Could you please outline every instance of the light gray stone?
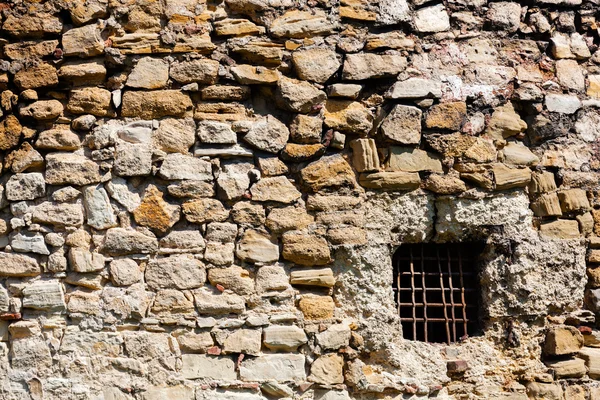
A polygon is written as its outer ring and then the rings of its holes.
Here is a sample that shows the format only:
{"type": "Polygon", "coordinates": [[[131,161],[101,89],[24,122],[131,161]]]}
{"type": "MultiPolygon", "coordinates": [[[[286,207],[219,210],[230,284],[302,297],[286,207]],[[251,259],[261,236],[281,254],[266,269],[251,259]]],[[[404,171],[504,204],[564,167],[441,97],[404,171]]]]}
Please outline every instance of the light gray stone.
{"type": "Polygon", "coordinates": [[[182,376],[186,379],[207,379],[230,381],[237,379],[237,374],[235,371],[235,365],[232,359],[228,357],[215,357],[197,354],[182,354],[182,366],[181,370],[182,376]]]}
{"type": "Polygon", "coordinates": [[[284,326],[273,325],[263,329],[264,338],[263,341],[265,346],[271,350],[276,351],[295,352],[299,346],[306,344],[308,340],[304,330],[296,326],[284,326]]]}
{"type": "Polygon", "coordinates": [[[197,134],[200,142],[211,144],[237,144],[237,134],[232,130],[230,125],[226,123],[214,121],[199,121],[197,128],[197,134]]]}
{"type": "Polygon", "coordinates": [[[240,378],[244,381],[266,381],[273,380],[278,382],[301,381],[306,379],[305,368],[305,359],[304,355],[296,354],[273,354],[271,355],[264,355],[251,359],[247,359],[243,361],[240,367],[240,378]]]}
{"type": "Polygon", "coordinates": [[[49,255],[50,253],[46,245],[44,240],[44,236],[38,233],[34,234],[29,234],[17,233],[12,239],[10,244],[13,251],[26,253],[28,252],[40,254],[45,255],[49,255]]]}
{"type": "Polygon", "coordinates": [[[83,273],[95,272],[100,271],[104,269],[105,261],[104,256],[98,253],[93,253],[86,249],[82,248],[71,248],[69,251],[69,263],[72,270],[76,272],[83,273]]]}
{"type": "Polygon", "coordinates": [[[178,180],[185,179],[189,180],[208,181],[213,179],[212,171],[210,162],[183,154],[174,153],[168,155],[163,162],[159,172],[159,176],[168,180],[178,180]]]}
{"type": "Polygon", "coordinates": [[[58,281],[54,280],[52,281],[39,281],[27,286],[23,290],[23,307],[28,308],[53,312],[59,312],[65,310],[66,308],[63,289],[61,283],[58,281]]]}
{"type": "Polygon", "coordinates": [[[84,219],[82,206],[78,204],[61,203],[57,204],[50,202],[44,202],[33,208],[32,220],[35,222],[57,226],[82,226],[84,219]]]}
{"type": "Polygon", "coordinates": [[[32,200],[44,196],[46,191],[44,176],[40,173],[17,173],[19,174],[12,175],[6,184],[5,189],[6,198],[11,201],[32,200]]]}
{"type": "Polygon", "coordinates": [[[114,211],[110,203],[110,200],[106,191],[102,185],[86,187],[83,191],[84,197],[84,203],[87,219],[87,224],[96,229],[103,230],[117,226],[117,219],[114,211]]]}
{"type": "Polygon", "coordinates": [[[206,272],[203,263],[190,255],[176,255],[168,257],[152,260],[148,265],[145,272],[145,276],[146,282],[150,288],[157,289],[178,289],[183,290],[197,288],[204,284],[206,280],[206,272]]]}
{"type": "Polygon", "coordinates": [[[289,130],[284,124],[272,115],[268,115],[268,116],[252,124],[248,133],[244,136],[244,140],[252,146],[258,149],[271,153],[277,153],[285,147],[289,137],[289,130]]]}
{"type": "Polygon", "coordinates": [[[169,65],[167,61],[149,57],[144,57],[139,60],[128,77],[126,84],[129,87],[145,89],[160,89],[165,87],[169,77],[169,65]]]}
{"type": "Polygon", "coordinates": [[[388,91],[385,95],[386,98],[395,99],[427,98],[440,98],[442,95],[442,86],[441,82],[429,79],[419,78],[410,78],[406,80],[396,82],[388,91]]]}
{"type": "Polygon", "coordinates": [[[237,257],[242,260],[250,262],[267,263],[276,262],[279,258],[279,247],[276,240],[275,240],[268,235],[257,231],[249,229],[245,231],[237,245],[236,252],[237,257]]]}
{"type": "Polygon", "coordinates": [[[434,33],[450,30],[450,20],[447,12],[443,4],[438,4],[438,5],[426,7],[419,9],[415,12],[413,23],[417,32],[422,33],[434,33]]]}

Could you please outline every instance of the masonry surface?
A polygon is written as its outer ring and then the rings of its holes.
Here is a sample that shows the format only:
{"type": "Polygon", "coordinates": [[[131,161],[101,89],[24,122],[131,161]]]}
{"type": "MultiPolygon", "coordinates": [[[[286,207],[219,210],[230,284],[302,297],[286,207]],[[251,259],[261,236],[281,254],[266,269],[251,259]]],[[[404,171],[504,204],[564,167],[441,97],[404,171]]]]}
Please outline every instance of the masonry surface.
{"type": "Polygon", "coordinates": [[[476,0],[296,0],[7,0],[0,3],[0,400],[220,400],[531,399],[600,400],[600,330],[595,329],[600,306],[600,55],[599,0],[534,0],[519,2],[476,0]],[[404,340],[392,286],[394,250],[404,243],[473,242],[484,247],[477,268],[480,285],[481,331],[450,345],[404,340]]]}

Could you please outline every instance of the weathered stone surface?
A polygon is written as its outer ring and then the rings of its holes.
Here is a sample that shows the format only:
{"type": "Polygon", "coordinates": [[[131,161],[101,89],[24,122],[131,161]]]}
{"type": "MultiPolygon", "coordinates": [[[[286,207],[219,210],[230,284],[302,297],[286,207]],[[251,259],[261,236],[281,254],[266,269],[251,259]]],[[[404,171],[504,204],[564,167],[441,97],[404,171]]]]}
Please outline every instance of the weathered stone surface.
{"type": "Polygon", "coordinates": [[[235,365],[232,359],[228,357],[214,357],[206,355],[190,354],[184,354],[182,357],[182,376],[186,379],[195,379],[206,378],[229,381],[235,380],[237,378],[237,374],[234,369],[235,365]]]}
{"type": "Polygon", "coordinates": [[[540,225],[540,235],[547,237],[561,239],[575,239],[580,237],[579,226],[577,221],[560,219],[555,221],[544,223],[540,225]]]}
{"type": "Polygon", "coordinates": [[[145,272],[145,279],[149,287],[153,289],[180,289],[180,290],[197,288],[203,285],[206,280],[206,272],[203,263],[189,255],[176,255],[154,260],[149,263],[145,272]]]}
{"type": "Polygon", "coordinates": [[[45,180],[41,173],[19,173],[11,176],[9,180],[6,183],[5,190],[6,198],[11,201],[32,200],[44,196],[46,192],[45,180]]]}
{"type": "Polygon", "coordinates": [[[46,170],[45,175],[46,183],[53,185],[70,185],[81,186],[99,182],[100,181],[99,166],[92,161],[81,155],[66,153],[51,153],[46,156],[46,170]]]}
{"type": "Polygon", "coordinates": [[[318,105],[324,102],[327,97],[325,93],[308,82],[281,77],[277,84],[277,89],[276,100],[281,107],[290,111],[301,113],[309,113],[318,105]]]}
{"type": "Polygon", "coordinates": [[[272,354],[270,355],[265,355],[252,359],[247,359],[243,361],[240,367],[240,378],[244,381],[268,381],[273,380],[279,382],[286,382],[306,379],[304,364],[305,360],[304,355],[294,354],[272,354]]]}
{"type": "Polygon", "coordinates": [[[250,192],[254,201],[265,202],[270,201],[284,203],[291,203],[301,197],[301,193],[296,188],[285,176],[276,176],[278,177],[263,178],[256,183],[250,188],[250,192]]]}
{"type": "Polygon", "coordinates": [[[450,24],[449,17],[443,5],[439,3],[438,5],[421,8],[415,14],[413,21],[416,30],[421,33],[432,33],[445,31],[450,29],[450,24]]]}
{"type": "Polygon", "coordinates": [[[228,289],[239,295],[246,295],[254,293],[254,282],[249,273],[249,271],[238,266],[232,266],[227,268],[211,268],[208,272],[208,279],[213,286],[221,285],[226,289],[228,289]]]}
{"type": "Polygon", "coordinates": [[[357,54],[348,54],[345,59],[341,77],[346,80],[361,80],[394,76],[401,72],[406,68],[407,62],[406,58],[399,55],[383,55],[368,53],[361,53],[357,54]]]}
{"type": "Polygon", "coordinates": [[[199,224],[216,221],[219,222],[225,221],[229,215],[229,210],[226,209],[221,202],[215,199],[209,199],[201,198],[203,199],[194,200],[184,203],[182,207],[183,215],[184,213],[186,219],[190,222],[199,224]]]}
{"type": "Polygon", "coordinates": [[[232,130],[230,124],[212,121],[199,121],[197,129],[197,133],[198,137],[202,143],[217,144],[233,144],[237,143],[237,134],[232,130]]]}
{"type": "Polygon", "coordinates": [[[52,312],[59,312],[65,310],[66,306],[64,298],[64,294],[62,286],[58,281],[54,280],[55,281],[39,281],[27,286],[23,290],[23,307],[52,312]]]}
{"type": "Polygon", "coordinates": [[[290,283],[293,285],[317,286],[326,287],[333,287],[335,283],[335,279],[333,275],[333,271],[329,268],[324,269],[314,270],[303,270],[293,271],[290,276],[290,283]]]}
{"type": "Polygon", "coordinates": [[[1,252],[0,255],[0,276],[16,277],[35,276],[41,274],[41,269],[36,259],[32,257],[25,255],[10,253],[1,252]]]}
{"type": "Polygon", "coordinates": [[[263,330],[264,336],[264,345],[274,351],[296,351],[298,347],[308,342],[308,340],[303,330],[295,326],[269,326],[263,330]]]}
{"type": "Polygon", "coordinates": [[[380,166],[379,158],[375,141],[372,139],[357,139],[349,143],[353,153],[353,166],[358,172],[373,171],[379,170],[380,166]]]}
{"type": "Polygon", "coordinates": [[[344,364],[343,359],[340,355],[334,354],[326,354],[318,358],[311,366],[310,374],[308,378],[309,381],[325,384],[334,384],[343,383],[344,379],[342,374],[343,364],[344,364]]]}
{"type": "Polygon", "coordinates": [[[158,244],[156,238],[137,231],[132,229],[118,228],[111,228],[106,233],[103,245],[103,251],[108,254],[116,256],[120,255],[137,254],[143,254],[154,253],[158,248],[158,244]]]}
{"type": "Polygon", "coordinates": [[[82,273],[95,272],[103,270],[105,265],[105,259],[102,255],[97,253],[93,253],[85,249],[79,248],[71,248],[69,251],[69,264],[72,270],[76,272],[82,273]]]}
{"type": "Polygon", "coordinates": [[[404,147],[392,147],[387,169],[391,171],[418,172],[423,171],[443,172],[441,162],[435,155],[422,150],[404,147]]]}
{"type": "Polygon", "coordinates": [[[134,219],[139,225],[148,227],[158,233],[163,234],[180,220],[180,207],[166,202],[163,198],[163,193],[155,185],[150,185],[146,190],[139,206],[133,212],[134,219]]]}
{"type": "Polygon", "coordinates": [[[117,219],[110,203],[110,200],[106,191],[101,185],[87,187],[83,190],[84,198],[84,203],[87,219],[87,224],[97,229],[102,230],[117,226],[117,219]]]}
{"type": "Polygon", "coordinates": [[[129,87],[145,89],[161,89],[166,86],[169,76],[169,64],[167,61],[160,59],[148,57],[144,57],[139,60],[128,77],[126,84],[129,87]]]}
{"type": "Polygon", "coordinates": [[[39,149],[51,150],[68,151],[76,150],[82,146],[78,135],[75,133],[67,129],[52,129],[50,130],[46,130],[40,133],[36,142],[35,143],[35,147],[39,149]]]}
{"type": "Polygon", "coordinates": [[[127,91],[123,94],[121,114],[125,117],[137,117],[147,119],[159,118],[169,116],[175,116],[180,117],[193,107],[189,96],[177,90],[158,90],[156,91],[148,91],[144,92],[138,91],[127,91]]]}
{"type": "Polygon", "coordinates": [[[266,219],[266,227],[271,231],[275,233],[281,233],[290,230],[300,230],[305,228],[314,222],[314,218],[306,212],[305,208],[295,207],[286,207],[284,208],[273,208],[266,219]]]}
{"type": "Polygon", "coordinates": [[[65,203],[61,204],[55,204],[51,202],[44,202],[33,209],[32,220],[39,223],[63,227],[66,226],[79,226],[83,224],[84,218],[82,206],[78,204],[69,204],[65,203]]]}
{"type": "Polygon", "coordinates": [[[398,171],[396,172],[388,172],[364,173],[360,175],[359,180],[360,185],[366,188],[372,189],[393,190],[412,190],[418,188],[421,182],[418,172],[406,172],[398,171]]]}
{"type": "Polygon", "coordinates": [[[45,63],[41,63],[29,68],[25,68],[16,73],[14,78],[14,82],[21,90],[32,89],[36,89],[51,86],[58,84],[58,75],[56,69],[52,65],[45,63]]]}
{"type": "Polygon", "coordinates": [[[47,247],[44,242],[44,237],[39,234],[25,234],[17,233],[12,239],[10,243],[12,250],[17,252],[30,253],[35,253],[45,255],[49,255],[50,253],[47,247]]]}
{"type": "Polygon", "coordinates": [[[294,10],[290,10],[274,20],[269,28],[271,34],[278,38],[306,38],[331,32],[334,26],[327,18],[324,12],[319,10],[314,12],[294,10]]]}
{"type": "Polygon", "coordinates": [[[65,32],[62,37],[62,45],[64,54],[68,56],[91,57],[102,54],[104,47],[104,41],[101,36],[100,31],[95,23],[78,28],[73,28],[65,32]]]}
{"type": "Polygon", "coordinates": [[[244,298],[238,295],[226,292],[224,293],[220,293],[206,289],[201,289],[194,292],[194,297],[196,306],[200,314],[242,314],[245,310],[245,303],[244,298]]]}
{"type": "Polygon", "coordinates": [[[410,78],[406,80],[396,82],[385,95],[387,98],[394,99],[421,98],[438,98],[442,96],[442,87],[441,82],[420,78],[410,78]]]}
{"type": "Polygon", "coordinates": [[[504,148],[502,153],[504,157],[504,162],[508,164],[515,165],[526,165],[531,166],[535,165],[539,163],[539,158],[535,155],[524,145],[513,142],[509,142],[504,148]]]}
{"type": "Polygon", "coordinates": [[[582,347],[579,351],[576,356],[582,358],[585,362],[586,367],[588,376],[593,379],[597,379],[600,378],[600,349],[595,349],[586,347],[582,347]]]}
{"type": "Polygon", "coordinates": [[[60,79],[68,82],[75,86],[79,86],[97,84],[101,84],[105,79],[107,71],[103,63],[99,61],[92,62],[76,61],[70,61],[62,65],[58,71],[58,76],[60,79]]]}
{"type": "Polygon", "coordinates": [[[236,252],[237,257],[245,261],[251,262],[270,263],[278,260],[279,256],[279,248],[276,241],[267,235],[254,230],[246,230],[237,245],[236,252]]]}
{"type": "Polygon", "coordinates": [[[499,2],[490,4],[490,7],[486,15],[486,18],[489,23],[494,29],[503,30],[510,32],[516,32],[519,28],[520,24],[521,8],[520,4],[516,2],[499,2]]]}
{"type": "Polygon", "coordinates": [[[285,259],[301,265],[311,266],[316,265],[324,265],[330,263],[331,259],[329,247],[327,241],[323,238],[314,235],[297,233],[293,232],[289,232],[283,235],[283,250],[282,254],[285,259]]]}
{"type": "Polygon", "coordinates": [[[590,205],[585,191],[581,189],[569,189],[571,190],[560,191],[558,195],[560,202],[562,211],[566,213],[575,211],[586,210],[590,209],[590,205]]]}
{"type": "Polygon", "coordinates": [[[177,153],[169,154],[164,160],[159,172],[160,177],[167,180],[181,180],[185,179],[190,180],[209,181],[213,179],[211,164],[204,160],[177,153]]]}
{"type": "Polygon", "coordinates": [[[145,391],[141,393],[141,400],[156,400],[171,399],[190,400],[194,400],[194,388],[181,385],[176,386],[168,387],[150,387],[145,391]]]}
{"type": "Polygon", "coordinates": [[[418,108],[409,106],[400,105],[396,105],[383,121],[380,127],[381,133],[386,139],[403,144],[419,144],[421,139],[421,121],[422,113],[418,108]]]}
{"type": "Polygon", "coordinates": [[[328,100],[325,104],[324,121],[325,125],[333,129],[364,136],[372,129],[373,115],[361,103],[353,101],[341,100],[328,100]]]}
{"type": "Polygon", "coordinates": [[[311,320],[329,319],[333,317],[335,305],[332,298],[329,296],[305,295],[299,301],[298,305],[303,314],[306,319],[311,320]]]}
{"type": "Polygon", "coordinates": [[[339,70],[341,64],[336,55],[335,51],[328,48],[314,48],[310,49],[302,49],[292,53],[292,58],[296,72],[299,78],[320,83],[326,82],[333,74],[339,70]]]}
{"type": "Polygon", "coordinates": [[[462,102],[450,102],[446,103],[442,103],[432,106],[429,110],[425,122],[427,128],[439,129],[458,130],[461,128],[462,124],[466,117],[467,111],[466,103],[462,102]]]}
{"type": "Polygon", "coordinates": [[[279,79],[279,75],[277,71],[261,67],[257,67],[249,65],[238,65],[231,68],[231,73],[240,84],[247,85],[275,84],[279,79]]]}
{"type": "Polygon", "coordinates": [[[110,279],[115,286],[128,286],[136,283],[140,281],[142,277],[142,273],[139,266],[134,260],[126,258],[121,259],[116,259],[110,262],[110,279]]]}
{"type": "Polygon", "coordinates": [[[575,359],[562,360],[558,361],[548,361],[544,364],[553,371],[555,377],[559,379],[570,378],[579,378],[585,375],[586,373],[585,361],[582,359],[573,358],[575,359]]]}
{"type": "Polygon", "coordinates": [[[261,346],[261,330],[253,329],[241,329],[227,335],[227,336],[223,341],[223,353],[225,354],[238,353],[254,355],[259,355],[261,346]]]}
{"type": "MultiPolygon", "coordinates": [[[[27,106],[22,107],[18,110],[21,117],[30,117],[35,119],[44,121],[56,119],[58,117],[63,113],[64,108],[62,103],[57,100],[39,100],[27,106]]],[[[12,128],[6,124],[11,121],[9,120],[10,116],[4,121],[5,128],[12,128]]],[[[20,125],[19,127],[19,134],[20,132],[20,125]]]]}
{"type": "Polygon", "coordinates": [[[515,111],[513,106],[510,102],[503,106],[495,109],[489,122],[485,134],[495,139],[501,139],[516,135],[524,131],[527,127],[527,125],[515,111]]]}
{"type": "Polygon", "coordinates": [[[195,125],[192,119],[184,119],[166,118],[161,121],[157,130],[153,132],[153,141],[157,147],[166,152],[187,153],[190,147],[194,144],[195,138],[195,125]]]}
{"type": "Polygon", "coordinates": [[[107,90],[99,88],[84,88],[71,91],[67,108],[68,111],[74,114],[91,114],[99,117],[114,116],[114,112],[111,106],[111,93],[107,90]]]}
{"type": "Polygon", "coordinates": [[[212,84],[216,83],[219,64],[217,61],[206,59],[194,59],[196,60],[185,61],[172,64],[170,68],[170,76],[175,80],[183,84],[186,84],[194,82],[205,84],[212,84]]]}
{"type": "Polygon", "coordinates": [[[244,140],[252,146],[260,150],[272,153],[276,153],[283,149],[289,138],[289,130],[284,124],[272,115],[268,115],[268,116],[252,124],[248,133],[244,136],[244,140]]]}
{"type": "Polygon", "coordinates": [[[336,155],[324,157],[317,161],[311,163],[301,170],[301,176],[303,185],[314,191],[318,191],[324,188],[331,187],[356,186],[356,180],[352,169],[346,160],[342,156],[336,155]]]}
{"type": "Polygon", "coordinates": [[[519,187],[524,187],[528,185],[531,179],[531,170],[527,168],[521,169],[508,167],[503,164],[494,164],[493,169],[494,179],[497,190],[504,190],[519,187]]]}

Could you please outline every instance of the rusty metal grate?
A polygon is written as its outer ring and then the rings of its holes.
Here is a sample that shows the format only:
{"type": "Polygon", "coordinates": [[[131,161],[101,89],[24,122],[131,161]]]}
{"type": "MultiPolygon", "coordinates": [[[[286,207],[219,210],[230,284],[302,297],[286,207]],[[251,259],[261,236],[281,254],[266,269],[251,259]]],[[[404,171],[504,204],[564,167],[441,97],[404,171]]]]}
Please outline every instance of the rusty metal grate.
{"type": "Polygon", "coordinates": [[[418,340],[427,342],[452,343],[467,335],[473,335],[479,328],[478,318],[479,292],[475,263],[482,247],[475,243],[461,243],[459,244],[406,244],[399,247],[394,254],[394,291],[405,339],[418,340]]]}

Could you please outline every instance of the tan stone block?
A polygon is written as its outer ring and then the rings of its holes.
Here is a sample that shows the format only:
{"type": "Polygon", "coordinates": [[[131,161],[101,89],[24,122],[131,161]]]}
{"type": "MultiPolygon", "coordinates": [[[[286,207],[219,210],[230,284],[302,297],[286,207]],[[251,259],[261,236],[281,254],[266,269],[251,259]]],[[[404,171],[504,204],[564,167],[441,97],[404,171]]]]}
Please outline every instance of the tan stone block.
{"type": "Polygon", "coordinates": [[[583,345],[584,340],[582,335],[575,327],[569,326],[557,326],[549,328],[546,334],[545,340],[543,348],[545,354],[552,356],[564,355],[577,353],[583,345]]]}
{"type": "Polygon", "coordinates": [[[561,206],[562,211],[565,213],[590,209],[590,204],[585,191],[581,189],[568,189],[570,190],[561,191],[557,194],[560,200],[561,206]]]}
{"type": "Polygon", "coordinates": [[[466,116],[467,108],[466,103],[462,102],[450,102],[446,103],[442,103],[432,106],[429,110],[426,117],[425,123],[428,128],[433,128],[453,130],[459,130],[466,116]]]}
{"type": "Polygon", "coordinates": [[[520,187],[524,187],[528,185],[531,179],[531,170],[528,168],[518,169],[510,168],[502,164],[495,164],[492,168],[496,190],[503,190],[520,187]]]}
{"type": "Polygon", "coordinates": [[[238,83],[246,85],[261,84],[263,85],[276,84],[279,79],[279,75],[278,71],[259,66],[245,65],[238,65],[231,68],[231,72],[238,83]]]}
{"type": "Polygon", "coordinates": [[[594,220],[592,214],[589,212],[576,216],[576,220],[577,220],[579,224],[580,232],[586,237],[592,234],[594,225],[594,220]]]}
{"type": "Polygon", "coordinates": [[[290,283],[293,285],[316,286],[325,287],[333,287],[336,281],[333,275],[333,271],[329,267],[324,269],[306,270],[299,270],[291,272],[290,279],[290,283]]]}
{"type": "Polygon", "coordinates": [[[357,186],[354,172],[346,160],[340,154],[331,156],[323,157],[319,160],[311,163],[300,171],[301,178],[304,185],[313,191],[318,191],[324,188],[346,186],[357,186]]]}
{"type": "Polygon", "coordinates": [[[600,98],[600,75],[588,75],[588,85],[586,94],[591,97],[598,98],[600,98]]]}
{"type": "Polygon", "coordinates": [[[140,206],[134,210],[133,214],[136,222],[140,225],[148,227],[162,234],[166,233],[180,218],[180,206],[170,204],[163,200],[163,192],[159,190],[156,186],[150,185],[146,190],[140,206]]]}
{"type": "Polygon", "coordinates": [[[337,354],[330,353],[330,354],[323,355],[314,361],[311,366],[311,372],[308,378],[309,381],[324,384],[339,384],[343,383],[344,379],[342,372],[344,363],[343,357],[337,354]]]}
{"type": "Polygon", "coordinates": [[[367,243],[367,235],[365,230],[359,227],[347,226],[349,227],[344,227],[334,228],[328,229],[327,233],[327,237],[331,244],[336,245],[363,245],[367,243]]]}
{"type": "Polygon", "coordinates": [[[349,133],[364,136],[368,134],[372,128],[373,121],[373,117],[370,111],[361,103],[349,100],[329,100],[325,103],[324,112],[324,122],[327,127],[349,133]]]}
{"type": "Polygon", "coordinates": [[[308,295],[304,295],[299,302],[299,307],[307,320],[312,320],[329,319],[333,317],[335,305],[331,296],[308,295]]]}
{"type": "Polygon", "coordinates": [[[418,172],[409,172],[397,171],[395,172],[377,172],[375,173],[361,174],[359,178],[360,185],[366,188],[371,189],[394,190],[413,190],[419,188],[421,181],[418,172]]]}
{"type": "Polygon", "coordinates": [[[239,266],[233,266],[226,268],[212,268],[208,270],[208,281],[214,286],[220,285],[227,289],[231,289],[234,293],[242,295],[248,295],[254,292],[254,280],[250,275],[249,271],[239,266]]]}
{"type": "Polygon", "coordinates": [[[236,36],[257,35],[261,34],[265,32],[265,28],[257,25],[246,19],[239,19],[227,18],[222,20],[214,22],[215,34],[219,36],[236,36]]]}
{"type": "Polygon", "coordinates": [[[593,263],[595,264],[600,263],[600,250],[598,249],[589,249],[587,255],[587,259],[588,263],[593,263]]]}
{"type": "Polygon", "coordinates": [[[550,238],[563,239],[575,239],[580,237],[579,224],[574,220],[570,220],[560,219],[558,220],[541,224],[540,229],[540,235],[550,238]]]}
{"type": "Polygon", "coordinates": [[[288,232],[283,235],[283,258],[289,261],[302,265],[310,266],[317,265],[324,265],[331,262],[330,250],[327,241],[323,238],[315,235],[292,232],[288,232]]]}
{"type": "Polygon", "coordinates": [[[427,178],[424,182],[424,188],[438,194],[454,194],[463,192],[467,189],[466,185],[462,180],[457,177],[449,175],[431,174],[427,178]]]}
{"type": "Polygon", "coordinates": [[[583,377],[586,373],[586,369],[584,360],[576,358],[566,360],[550,361],[545,362],[546,366],[552,370],[554,374],[555,379],[574,378],[579,378],[583,377]]]}
{"type": "Polygon", "coordinates": [[[34,89],[51,86],[58,84],[58,76],[56,68],[49,64],[45,63],[40,63],[35,66],[28,68],[24,68],[17,72],[14,77],[14,82],[21,90],[30,89],[34,89]]]}
{"type": "Polygon", "coordinates": [[[158,90],[154,91],[127,91],[123,94],[121,112],[122,117],[138,117],[144,119],[152,119],[170,116],[182,117],[186,112],[191,110],[193,105],[188,95],[185,94],[178,90],[158,90]]]}
{"type": "Polygon", "coordinates": [[[588,280],[588,284],[593,288],[599,288],[600,286],[600,266],[588,266],[587,271],[588,280]]]}
{"type": "Polygon", "coordinates": [[[229,210],[227,210],[219,200],[203,198],[184,203],[182,209],[186,219],[190,222],[200,224],[208,222],[221,222],[226,220],[229,215],[229,210]]]}
{"type": "Polygon", "coordinates": [[[441,161],[437,156],[432,153],[427,152],[423,150],[407,147],[398,147],[394,146],[390,148],[390,154],[387,167],[387,170],[392,171],[417,172],[424,171],[443,172],[441,161]]]}
{"type": "Polygon", "coordinates": [[[556,185],[554,175],[553,173],[545,171],[541,172],[536,172],[532,174],[532,179],[529,186],[530,192],[537,194],[548,192],[556,190],[556,185]]]}
{"type": "Polygon", "coordinates": [[[546,193],[541,196],[537,199],[531,203],[531,208],[536,216],[561,216],[562,214],[560,204],[558,197],[556,193],[546,193]]]}
{"type": "Polygon", "coordinates": [[[586,347],[582,347],[578,352],[577,357],[584,358],[587,369],[587,373],[590,378],[596,380],[600,379],[600,349],[586,347]]]}
{"type": "Polygon", "coordinates": [[[353,166],[358,172],[373,171],[379,170],[380,165],[377,147],[374,139],[357,139],[350,142],[350,146],[353,153],[353,166]]]}
{"type": "Polygon", "coordinates": [[[283,208],[273,208],[266,219],[266,225],[269,230],[275,233],[279,233],[291,230],[302,230],[314,222],[314,217],[308,214],[304,208],[298,207],[287,207],[283,208]]]}

